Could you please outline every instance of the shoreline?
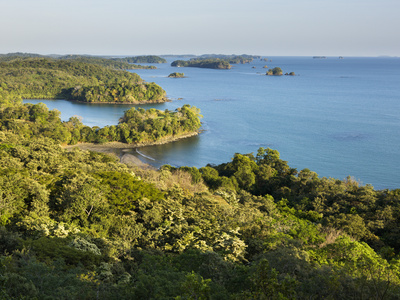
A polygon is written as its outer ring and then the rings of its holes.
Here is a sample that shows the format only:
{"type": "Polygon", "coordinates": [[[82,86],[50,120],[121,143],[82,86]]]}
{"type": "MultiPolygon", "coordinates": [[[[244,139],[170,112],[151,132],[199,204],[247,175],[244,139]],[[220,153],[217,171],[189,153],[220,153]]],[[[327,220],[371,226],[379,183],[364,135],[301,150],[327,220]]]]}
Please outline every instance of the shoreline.
{"type": "Polygon", "coordinates": [[[91,102],[68,99],[66,97],[52,98],[38,98],[28,97],[26,98],[21,98],[24,100],[62,100],[83,104],[105,104],[126,105],[134,105],[155,104],[164,104],[162,103],[172,102],[172,100],[168,98],[164,98],[161,100],[154,101],[138,102],[140,101],[132,102],[91,102]]]}
{"type": "Polygon", "coordinates": [[[153,104],[160,104],[173,101],[166,97],[161,100],[155,100],[143,102],[138,101],[132,102],[100,102],[102,101],[91,102],[75,100],[65,99],[65,100],[78,103],[91,104],[114,104],[119,105],[117,104],[126,105],[134,105],[153,104]]]}
{"type": "Polygon", "coordinates": [[[192,137],[197,136],[202,132],[200,131],[190,133],[185,134],[175,137],[170,137],[166,138],[150,143],[140,143],[130,144],[119,142],[109,142],[101,144],[89,143],[78,143],[74,145],[61,145],[62,148],[69,151],[75,148],[79,148],[81,150],[91,151],[112,154],[118,157],[121,163],[129,164],[133,164],[141,167],[150,168],[155,168],[129,152],[130,150],[148,146],[153,146],[165,144],[174,142],[183,139],[192,137]]]}

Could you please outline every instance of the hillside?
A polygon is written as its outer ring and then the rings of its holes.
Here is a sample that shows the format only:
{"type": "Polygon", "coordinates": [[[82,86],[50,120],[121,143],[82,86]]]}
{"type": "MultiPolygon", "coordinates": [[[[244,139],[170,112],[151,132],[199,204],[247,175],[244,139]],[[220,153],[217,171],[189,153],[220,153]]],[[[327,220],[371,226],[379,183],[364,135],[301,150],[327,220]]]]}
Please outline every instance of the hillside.
{"type": "MultiPolygon", "coordinates": [[[[62,125],[56,111],[47,112],[43,106],[25,105],[16,103],[1,90],[0,175],[0,296],[5,299],[322,299],[398,299],[400,293],[399,190],[376,191],[370,186],[362,186],[349,178],[343,181],[330,178],[319,178],[317,174],[307,169],[297,171],[280,158],[277,150],[260,148],[256,154],[235,154],[232,161],[216,166],[206,166],[201,168],[164,166],[159,170],[145,169],[120,163],[114,156],[76,149],[68,151],[60,147],[61,132],[74,129],[79,120],[73,119],[62,125]],[[57,130],[44,130],[56,124],[57,130]]],[[[124,116],[122,123],[135,116],[152,116],[159,112],[138,112],[134,110],[124,116]]]]}

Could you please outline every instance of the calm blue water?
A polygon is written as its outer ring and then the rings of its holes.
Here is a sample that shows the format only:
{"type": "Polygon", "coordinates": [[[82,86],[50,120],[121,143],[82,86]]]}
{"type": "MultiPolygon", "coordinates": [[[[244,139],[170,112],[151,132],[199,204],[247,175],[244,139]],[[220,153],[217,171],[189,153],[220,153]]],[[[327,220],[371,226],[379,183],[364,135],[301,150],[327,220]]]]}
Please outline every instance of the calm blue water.
{"type": "MultiPolygon", "coordinates": [[[[135,70],[144,80],[155,82],[164,88],[172,102],[158,105],[143,106],[161,109],[174,109],[186,103],[201,108],[204,133],[199,136],[165,145],[141,148],[142,153],[155,159],[156,165],[169,164],[177,166],[183,165],[201,167],[208,163],[217,164],[229,161],[235,153],[256,153],[259,147],[270,147],[279,151],[282,159],[287,160],[290,166],[298,169],[309,168],[321,176],[342,179],[350,175],[363,184],[372,184],[376,189],[400,188],[400,58],[346,58],[329,57],[325,59],[313,59],[309,57],[270,57],[268,62],[257,60],[250,64],[236,65],[230,70],[219,70],[192,68],[174,68],[167,64],[156,65],[157,70],[135,70]],[[295,71],[296,76],[265,77],[264,64],[271,68],[278,66],[285,72],[295,71]],[[184,72],[187,78],[179,79],[167,78],[168,74],[176,71],[184,72]]],[[[85,124],[92,126],[116,125],[120,116],[131,106],[91,105],[56,100],[42,102],[61,111],[64,121],[73,115],[82,116],[85,124]]]]}

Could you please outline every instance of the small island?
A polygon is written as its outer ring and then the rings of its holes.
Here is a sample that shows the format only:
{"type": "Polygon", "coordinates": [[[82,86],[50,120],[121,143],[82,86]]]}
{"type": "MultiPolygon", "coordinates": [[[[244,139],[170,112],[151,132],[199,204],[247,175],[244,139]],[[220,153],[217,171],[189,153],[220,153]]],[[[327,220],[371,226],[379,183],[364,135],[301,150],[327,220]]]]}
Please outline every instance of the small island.
{"type": "Polygon", "coordinates": [[[283,72],[281,68],[280,67],[276,67],[272,69],[269,69],[266,74],[268,76],[279,76],[283,75],[283,72]]]}
{"type": "Polygon", "coordinates": [[[183,78],[185,77],[184,73],[181,73],[175,72],[170,74],[169,73],[168,78],[183,78]]]}
{"type": "MultiPolygon", "coordinates": [[[[272,69],[269,69],[266,74],[268,76],[279,76],[283,75],[283,71],[282,70],[280,67],[276,67],[272,69]]],[[[295,76],[295,72],[289,72],[291,73],[286,72],[284,75],[289,76],[295,76]]]]}

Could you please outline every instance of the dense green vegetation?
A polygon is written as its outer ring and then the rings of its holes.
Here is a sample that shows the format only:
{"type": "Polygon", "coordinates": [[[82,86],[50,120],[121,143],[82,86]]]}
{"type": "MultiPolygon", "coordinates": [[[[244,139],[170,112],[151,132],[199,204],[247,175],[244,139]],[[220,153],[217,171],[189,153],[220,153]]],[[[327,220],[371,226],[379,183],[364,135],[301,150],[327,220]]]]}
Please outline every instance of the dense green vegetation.
{"type": "MultiPolygon", "coordinates": [[[[307,169],[297,171],[280,158],[278,151],[260,148],[256,154],[235,154],[232,161],[217,166],[209,165],[201,168],[164,166],[160,170],[144,169],[119,163],[117,158],[103,154],[75,149],[68,151],[60,147],[61,137],[69,134],[78,140],[84,136],[82,125],[75,117],[64,123],[59,120],[58,111],[49,111],[44,105],[20,104],[7,89],[0,89],[0,299],[400,299],[400,190],[375,190],[371,185],[361,186],[350,178],[343,180],[324,178],[307,169]]],[[[127,111],[118,126],[147,126],[151,133],[163,124],[178,122],[176,130],[199,126],[197,109],[185,106],[175,112],[133,109],[127,111]],[[185,115],[188,123],[179,121],[185,115]]],[[[112,136],[113,128],[92,129],[99,137],[112,136]]]]}
{"type": "Polygon", "coordinates": [[[115,60],[121,61],[129,63],[166,63],[167,61],[163,58],[158,56],[150,55],[148,56],[141,56],[129,57],[118,59],[120,58],[115,58],[115,60]]]}
{"type": "Polygon", "coordinates": [[[169,74],[168,77],[173,78],[183,78],[185,77],[184,73],[181,73],[176,72],[169,74]]]}
{"type": "Polygon", "coordinates": [[[87,59],[60,59],[38,58],[30,58],[22,59],[20,58],[5,62],[0,62],[0,76],[1,88],[11,95],[21,98],[36,99],[62,98],[87,102],[132,103],[147,103],[162,102],[166,101],[165,92],[163,89],[154,83],[146,83],[136,74],[126,71],[119,71],[109,67],[104,67],[95,63],[96,59],[88,59],[91,63],[83,62],[87,59]]]}

